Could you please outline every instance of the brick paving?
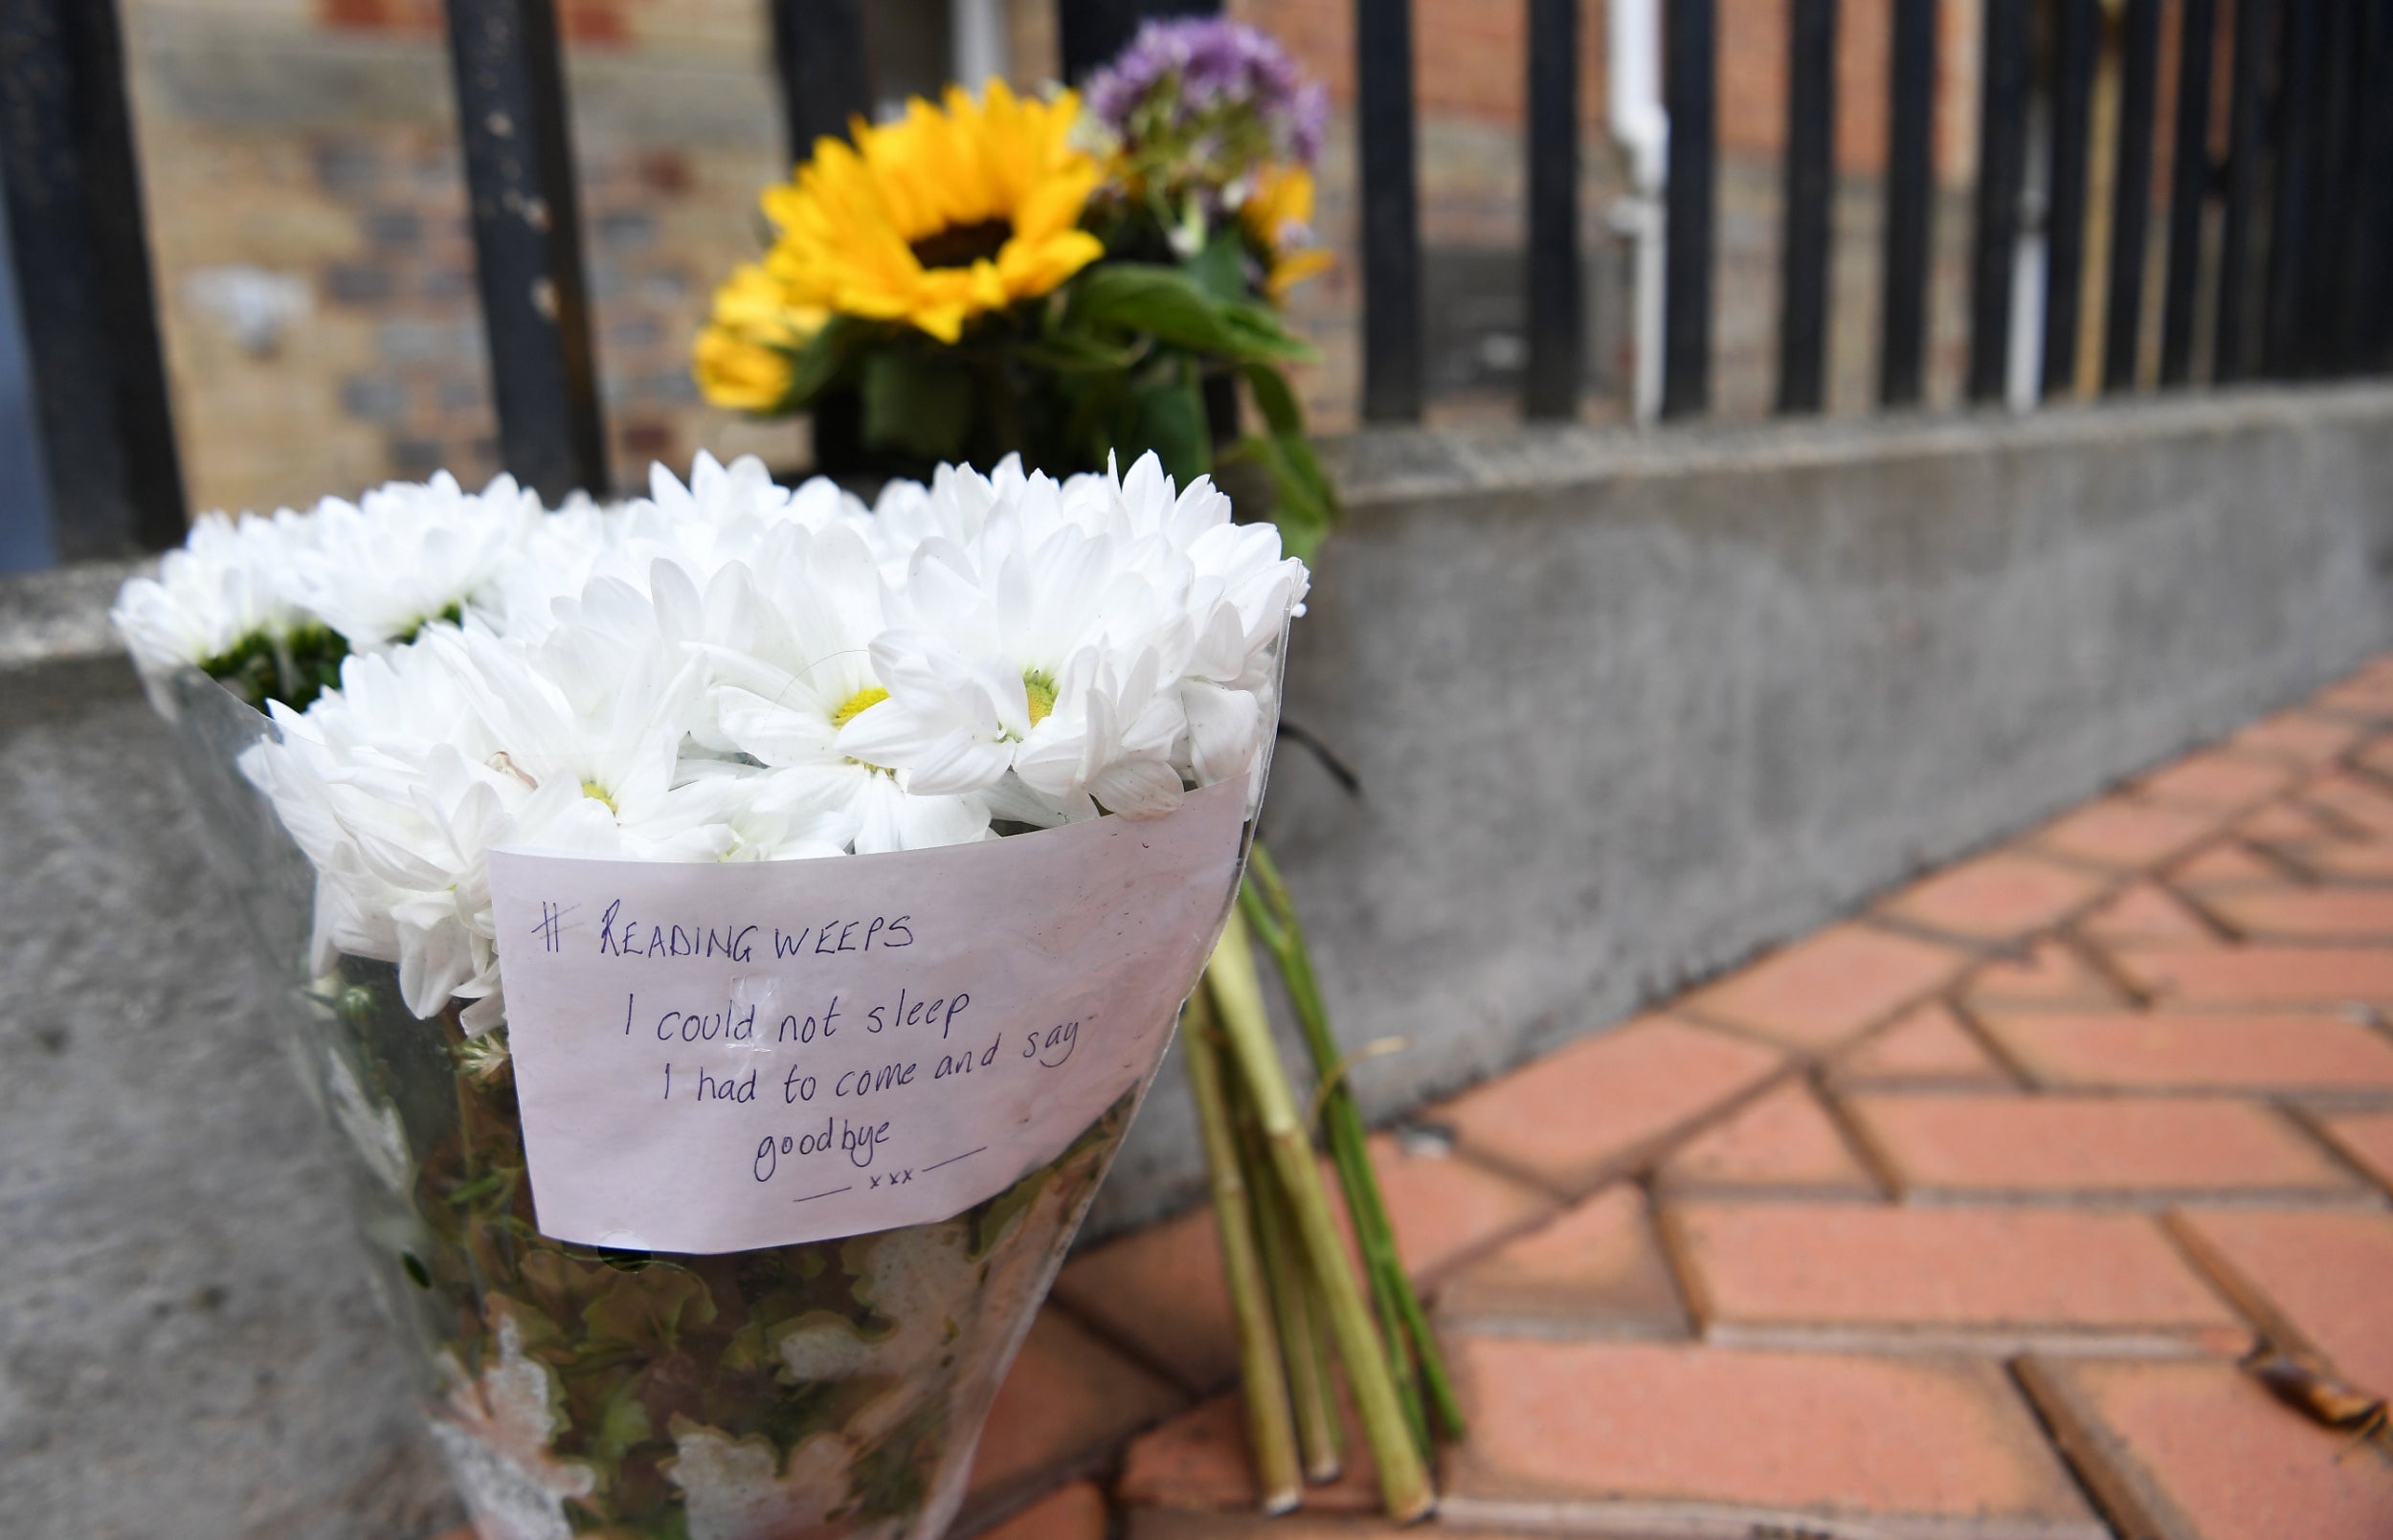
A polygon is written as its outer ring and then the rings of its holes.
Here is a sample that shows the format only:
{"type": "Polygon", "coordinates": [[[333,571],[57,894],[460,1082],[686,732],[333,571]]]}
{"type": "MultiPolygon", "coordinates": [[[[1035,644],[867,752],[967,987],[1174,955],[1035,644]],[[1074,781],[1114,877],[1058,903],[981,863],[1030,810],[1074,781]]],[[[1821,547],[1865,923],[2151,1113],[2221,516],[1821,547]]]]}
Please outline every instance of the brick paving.
{"type": "MultiPolygon", "coordinates": [[[[1421,1115],[1447,1139],[1375,1144],[1401,1249],[1429,1290],[1474,1432],[1443,1459],[1441,1515],[1418,1534],[1475,1540],[1509,1534],[1803,1540],[2381,1540],[2393,1535],[2393,1459],[2285,1409],[2235,1362],[2258,1343],[2303,1355],[2376,1395],[2393,1388],[2393,657],[2315,697],[1900,891],[1617,1029],[1575,1042],[1421,1115]]],[[[1092,1250],[1067,1266],[995,1414],[958,1534],[1008,1540],[1370,1540],[1390,1535],[1360,1457],[1289,1519],[1256,1518],[1211,1216],[1199,1211],[1092,1250]]]]}
{"type": "MultiPolygon", "coordinates": [[[[2309,1356],[2375,1393],[2393,1390],[2393,659],[1887,896],[1844,922],[1425,1112],[1452,1149],[1377,1148],[1403,1250],[1427,1282],[1475,1430],[1443,1462],[1438,1535],[2144,1537],[2208,1540],[2393,1536],[2393,1460],[2281,1407],[2235,1361],[2261,1341],[2309,1356]]],[[[1015,1382],[1072,1386],[1042,1467],[1056,1495],[1024,1514],[1037,1434],[994,1435],[962,1531],[1018,1512],[995,1536],[1067,1540],[1363,1540],[1386,1535],[1359,1460],[1291,1520],[1256,1519],[1210,1216],[1198,1212],[1098,1248],[1068,1266],[1050,1309],[1087,1330],[1035,1335],[1015,1382]],[[1115,1417],[1095,1414],[1096,1351],[1117,1353],[1115,1417]]]]}

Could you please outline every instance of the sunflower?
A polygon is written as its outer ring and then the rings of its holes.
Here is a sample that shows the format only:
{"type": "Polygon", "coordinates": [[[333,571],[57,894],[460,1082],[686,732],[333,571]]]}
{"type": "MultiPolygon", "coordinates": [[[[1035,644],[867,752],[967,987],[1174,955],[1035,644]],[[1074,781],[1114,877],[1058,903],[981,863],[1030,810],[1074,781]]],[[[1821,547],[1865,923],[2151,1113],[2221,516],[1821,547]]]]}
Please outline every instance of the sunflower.
{"type": "Polygon", "coordinates": [[[788,286],[760,264],[749,263],[739,266],[715,293],[710,323],[699,332],[693,347],[694,371],[704,396],[713,404],[754,413],[769,413],[780,408],[794,383],[795,356],[828,318],[822,307],[794,301],[788,286]]]}
{"type": "Polygon", "coordinates": [[[767,190],[763,210],[780,233],[765,265],[794,301],[846,315],[909,324],[944,343],[954,343],[972,317],[1047,294],[1104,253],[1098,238],[1077,228],[1085,202],[1102,178],[1098,163],[1068,142],[1080,112],[1077,95],[1066,90],[1050,101],[1018,99],[1000,81],[991,80],[981,100],[951,85],[941,108],[916,98],[901,121],[880,127],[855,123],[852,145],[824,138],[793,182],[767,190]]]}

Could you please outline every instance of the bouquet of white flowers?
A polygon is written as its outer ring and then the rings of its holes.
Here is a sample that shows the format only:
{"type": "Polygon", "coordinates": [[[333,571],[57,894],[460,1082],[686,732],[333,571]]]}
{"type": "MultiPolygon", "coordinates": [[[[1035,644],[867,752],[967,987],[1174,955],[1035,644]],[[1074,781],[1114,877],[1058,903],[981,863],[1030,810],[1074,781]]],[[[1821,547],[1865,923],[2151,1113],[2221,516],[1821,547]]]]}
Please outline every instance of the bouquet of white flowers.
{"type": "Polygon", "coordinates": [[[115,616],[159,707],[176,725],[212,838],[278,965],[297,971],[312,1078],[347,1140],[378,1282],[423,1346],[432,1422],[485,1537],[935,1535],[956,1507],[986,1405],[1127,1125],[1232,901],[1276,723],[1280,642],[1308,581],[1269,524],[1240,525],[1209,482],[1175,489],[1151,455],[1123,473],[1056,481],[1007,463],[891,485],[870,508],[825,480],[784,490],[755,462],[700,461],[687,487],[659,468],[648,499],[547,512],[504,477],[475,496],[446,478],[266,519],[204,519],[156,577],[128,583],[115,616]]]}

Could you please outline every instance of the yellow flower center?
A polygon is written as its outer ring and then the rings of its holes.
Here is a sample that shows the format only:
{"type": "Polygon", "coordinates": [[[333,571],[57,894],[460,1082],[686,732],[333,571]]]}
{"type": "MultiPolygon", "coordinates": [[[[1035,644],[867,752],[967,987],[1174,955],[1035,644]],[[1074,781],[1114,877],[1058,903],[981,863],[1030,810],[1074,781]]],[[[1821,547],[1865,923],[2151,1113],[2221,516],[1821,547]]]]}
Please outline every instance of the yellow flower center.
{"type": "Polygon", "coordinates": [[[586,779],[581,783],[581,790],[584,796],[601,802],[612,814],[619,811],[606,788],[595,780],[586,779]]]}
{"type": "Polygon", "coordinates": [[[1055,682],[1050,676],[1035,671],[1024,671],[1024,681],[1028,703],[1029,723],[1035,727],[1051,714],[1055,706],[1057,694],[1055,682]]]}
{"type": "Polygon", "coordinates": [[[889,698],[889,691],[878,686],[869,686],[857,692],[842,703],[832,712],[831,723],[836,727],[843,726],[857,715],[889,698]]]}

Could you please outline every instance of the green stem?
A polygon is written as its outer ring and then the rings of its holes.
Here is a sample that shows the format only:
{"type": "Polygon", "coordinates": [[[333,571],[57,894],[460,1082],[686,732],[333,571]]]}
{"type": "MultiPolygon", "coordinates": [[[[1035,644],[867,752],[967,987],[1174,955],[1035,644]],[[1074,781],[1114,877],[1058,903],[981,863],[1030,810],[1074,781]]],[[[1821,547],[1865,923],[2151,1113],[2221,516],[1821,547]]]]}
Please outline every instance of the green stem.
{"type": "Polygon", "coordinates": [[[1299,1459],[1286,1375],[1256,1244],[1254,1216],[1238,1151],[1211,1004],[1201,989],[1187,1003],[1182,1042],[1211,1174],[1211,1186],[1226,1283],[1232,1305],[1262,1505],[1266,1513],[1284,1513],[1296,1507],[1301,1496],[1299,1459]]]}
{"type": "Polygon", "coordinates": [[[1462,1440],[1466,1429],[1461,1406],[1419,1297],[1398,1253],[1368,1148],[1360,1110],[1339,1067],[1343,1059],[1329,1023],[1293,901],[1266,851],[1257,842],[1249,859],[1252,881],[1241,888],[1241,905],[1263,936],[1279,968],[1318,1077],[1329,1089],[1321,1100],[1324,1129],[1383,1314],[1398,1316],[1410,1344],[1439,1419],[1448,1439],[1462,1440]]]}
{"type": "Polygon", "coordinates": [[[1240,1067],[1323,1301],[1378,1474],[1384,1507],[1398,1522],[1411,1522],[1432,1512],[1436,1502],[1421,1450],[1405,1419],[1386,1353],[1346,1257],[1308,1133],[1302,1124],[1270,1032],[1245,923],[1234,907],[1206,974],[1219,1016],[1230,1059],[1240,1067]]]}
{"type": "Polygon", "coordinates": [[[1241,1119],[1241,1153],[1252,1176],[1263,1259],[1281,1336],[1298,1438],[1308,1481],[1320,1484],[1337,1479],[1342,1462],[1340,1430],[1328,1362],[1315,1317],[1313,1301],[1287,1202],[1270,1174],[1268,1156],[1251,1118],[1241,1119]]]}

